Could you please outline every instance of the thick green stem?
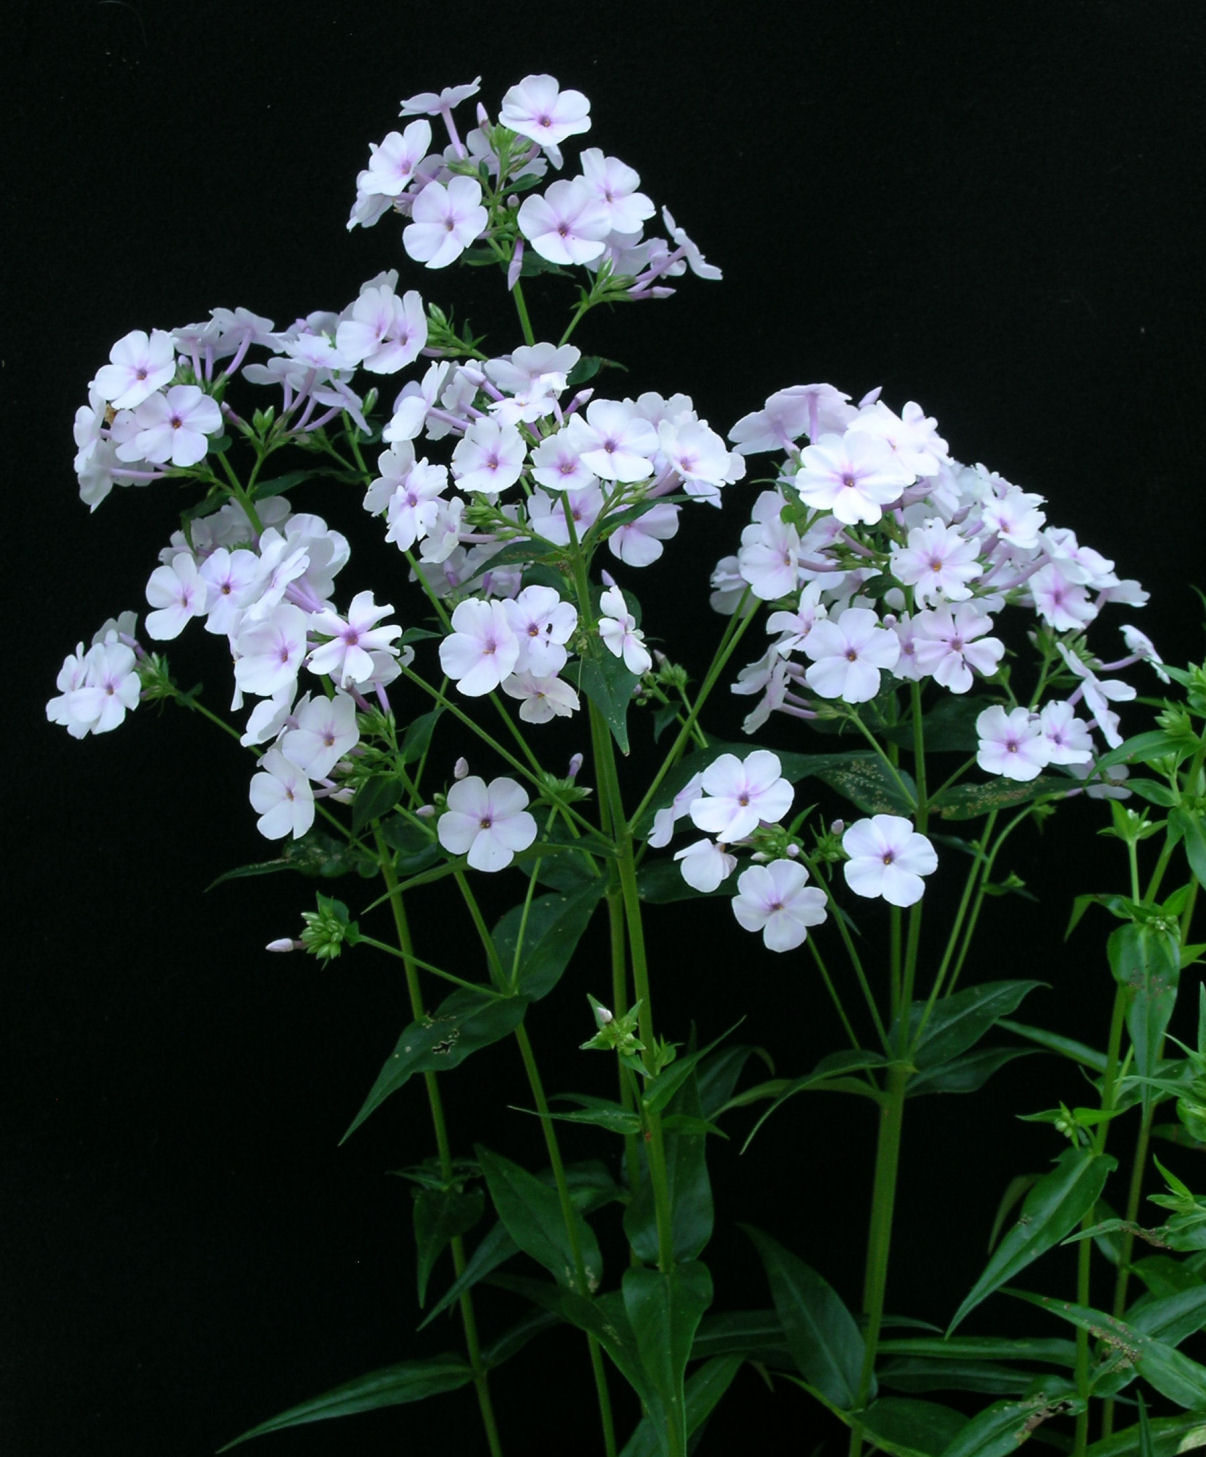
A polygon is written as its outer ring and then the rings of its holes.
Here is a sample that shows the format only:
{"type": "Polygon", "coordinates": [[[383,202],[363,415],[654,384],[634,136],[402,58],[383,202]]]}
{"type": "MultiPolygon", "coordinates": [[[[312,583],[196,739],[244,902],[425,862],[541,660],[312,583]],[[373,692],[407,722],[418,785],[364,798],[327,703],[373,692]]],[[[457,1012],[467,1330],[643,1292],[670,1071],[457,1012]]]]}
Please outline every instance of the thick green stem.
{"type": "MultiPolygon", "coordinates": [[[[855,1408],[860,1410],[867,1404],[872,1384],[883,1317],[900,1155],[904,1108],[910,1069],[906,1063],[896,1062],[889,1068],[887,1086],[881,1102],[864,1283],[864,1357],[855,1408]]],[[[857,1418],[851,1432],[850,1457],[858,1457],[862,1450],[862,1430],[857,1418]]]]}

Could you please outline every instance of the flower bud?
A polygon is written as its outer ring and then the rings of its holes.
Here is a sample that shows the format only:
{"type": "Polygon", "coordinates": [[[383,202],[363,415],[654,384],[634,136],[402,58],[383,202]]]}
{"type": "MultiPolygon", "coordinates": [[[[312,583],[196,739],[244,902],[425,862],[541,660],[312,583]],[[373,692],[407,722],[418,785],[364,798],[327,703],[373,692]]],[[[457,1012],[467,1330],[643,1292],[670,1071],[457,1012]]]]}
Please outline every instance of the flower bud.
{"type": "Polygon", "coordinates": [[[584,757],[582,753],[578,752],[571,757],[568,768],[567,777],[571,782],[575,780],[583,765],[584,761],[584,757]]]}
{"type": "Polygon", "coordinates": [[[456,762],[453,769],[453,778],[456,780],[463,780],[469,775],[469,768],[467,760],[462,756],[456,762]]]}
{"type": "Polygon", "coordinates": [[[270,952],[279,953],[286,953],[302,949],[302,942],[284,936],[268,943],[265,949],[270,952]]]}

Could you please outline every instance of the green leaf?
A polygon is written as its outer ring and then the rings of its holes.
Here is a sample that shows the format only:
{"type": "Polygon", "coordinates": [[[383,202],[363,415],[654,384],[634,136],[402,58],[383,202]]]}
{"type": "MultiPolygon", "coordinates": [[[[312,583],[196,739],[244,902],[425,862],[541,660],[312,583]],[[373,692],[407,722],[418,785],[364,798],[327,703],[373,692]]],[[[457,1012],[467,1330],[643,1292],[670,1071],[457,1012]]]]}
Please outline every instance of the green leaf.
{"type": "Polygon", "coordinates": [[[1153,730],[1134,736],[1100,757],[1095,764],[1098,772],[1118,764],[1149,763],[1183,750],[1183,743],[1178,737],[1160,730],[1153,730]]]}
{"type": "Polygon", "coordinates": [[[1074,1039],[1002,1017],[998,1025],[1051,1051],[1067,1057],[1093,1072],[1104,1073],[1106,1065],[1106,1055],[1074,1039]]]}
{"type": "Polygon", "coordinates": [[[522,1021],[528,1002],[520,997],[501,998],[491,992],[460,989],[447,998],[433,1014],[406,1027],[358,1113],[340,1141],[345,1141],[387,1097],[400,1089],[414,1073],[447,1071],[458,1065],[472,1053],[507,1036],[522,1021]]]}
{"type": "MultiPolygon", "coordinates": [[[[518,1245],[513,1241],[502,1223],[498,1221],[483,1237],[469,1258],[461,1276],[455,1280],[417,1328],[422,1329],[456,1302],[464,1292],[487,1277],[519,1251],[518,1245]]],[[[586,1214],[621,1197],[621,1191],[610,1171],[601,1162],[590,1160],[565,1166],[565,1175],[572,1203],[586,1214]]],[[[545,1171],[541,1178],[552,1187],[552,1171],[545,1171]]]]}
{"type": "Polygon", "coordinates": [[[877,1097],[876,1089],[870,1084],[857,1083],[850,1075],[855,1072],[886,1066],[886,1059],[879,1053],[853,1050],[826,1056],[810,1073],[789,1081],[780,1079],[748,1089],[731,1099],[731,1106],[742,1106],[768,1095],[774,1098],[747,1136],[743,1149],[748,1147],[764,1122],[787,1100],[804,1091],[856,1091],[877,1097]]]}
{"type": "Polygon", "coordinates": [[[1206,1410],[1202,1409],[1174,1416],[1146,1421],[1148,1445],[1144,1445],[1144,1423],[1137,1424],[1091,1445],[1087,1450],[1086,1457],[1150,1457],[1178,1457],[1182,1453],[1206,1447],[1206,1410]]]}
{"type": "MultiPolygon", "coordinates": [[[[988,983],[967,988],[939,1001],[934,1007],[920,1040],[914,1048],[913,1060],[919,1071],[942,1068],[973,1046],[1004,1016],[1013,1011],[1030,991],[1045,984],[1038,981],[1013,980],[988,983]]],[[[924,1002],[914,1002],[909,1010],[909,1038],[911,1044],[926,1007],[924,1002]]]]}
{"type": "Polygon", "coordinates": [[[1027,783],[998,778],[986,783],[956,785],[944,791],[930,802],[944,820],[961,820],[977,818],[993,810],[1018,807],[1038,799],[1056,795],[1064,797],[1078,785],[1066,776],[1041,775],[1027,783]]]}
{"type": "Polygon", "coordinates": [[[1116,1160],[1106,1155],[1094,1155],[1085,1150],[1069,1148],[1062,1153],[1054,1169],[1036,1181],[1027,1194],[1019,1218],[990,1257],[987,1266],[953,1317],[947,1332],[952,1331],[971,1310],[1040,1255],[1063,1240],[1097,1201],[1109,1172],[1116,1166],[1116,1160]]]}
{"type": "MultiPolygon", "coordinates": [[[[732,1355],[712,1358],[692,1374],[685,1384],[686,1430],[688,1437],[702,1425],[723,1396],[743,1363],[743,1357],[732,1355]]],[[[644,1416],[624,1448],[619,1457],[657,1457],[662,1450],[661,1441],[656,1425],[649,1416],[644,1416]]]]}
{"type": "Polygon", "coordinates": [[[760,1048],[738,1044],[718,1049],[698,1065],[697,1074],[701,1107],[705,1118],[716,1118],[727,1106],[746,1063],[754,1054],[770,1066],[769,1056],[760,1048]]]}
{"type": "Polygon", "coordinates": [[[1182,839],[1189,864],[1195,878],[1199,885],[1206,888],[1206,820],[1200,810],[1181,807],[1172,810],[1168,818],[1170,830],[1182,839]]]}
{"type": "Polygon", "coordinates": [[[1137,1330],[1174,1346],[1206,1327],[1206,1284],[1199,1283],[1161,1298],[1143,1296],[1126,1311],[1127,1323],[1137,1330]]]}
{"type": "Polygon", "coordinates": [[[859,1416],[858,1424],[864,1434],[871,1436],[884,1451],[894,1454],[916,1454],[920,1457],[938,1457],[966,1425],[967,1418],[961,1413],[943,1405],[927,1401],[889,1396],[875,1401],[859,1416]]]}
{"type": "Polygon", "coordinates": [[[399,747],[400,761],[404,765],[417,761],[427,751],[435,728],[445,710],[441,707],[436,707],[414,719],[408,724],[399,747]]]}
{"type": "Polygon", "coordinates": [[[1008,1292],[1056,1315],[1089,1332],[1103,1344],[1109,1354],[1093,1378],[1095,1385],[1112,1371],[1124,1371],[1128,1380],[1135,1375],[1142,1377],[1159,1393],[1183,1408],[1196,1409],[1206,1407],[1206,1369],[1170,1345],[1144,1333],[1134,1326],[1096,1309],[1017,1290],[1008,1292]]]}
{"type": "Polygon", "coordinates": [[[279,856],[270,861],[254,863],[226,871],[208,885],[207,891],[227,881],[289,870],[310,877],[333,878],[365,869],[369,863],[361,850],[320,830],[312,830],[299,840],[290,841],[284,845],[279,856]]]}
{"type": "Polygon", "coordinates": [[[523,904],[513,908],[504,915],[491,932],[505,975],[514,977],[514,984],[519,994],[529,1001],[539,1000],[552,991],[568,966],[605,889],[604,879],[600,876],[573,892],[558,891],[535,898],[527,908],[526,923],[523,904]],[[516,968],[516,951],[521,925],[525,931],[516,968]]]}
{"type": "Polygon", "coordinates": [[[806,1380],[839,1409],[849,1412],[857,1401],[865,1350],[864,1340],[852,1315],[831,1286],[814,1270],[763,1232],[745,1224],[741,1226],[754,1242],[764,1266],[786,1339],[796,1365],[806,1380]]]}
{"type": "Polygon", "coordinates": [[[1016,1361],[1028,1364],[1047,1363],[1071,1370],[1075,1362],[1076,1349],[1073,1341],[1051,1338],[1005,1338],[978,1336],[940,1337],[920,1336],[885,1338],[879,1342],[879,1353],[889,1356],[921,1356],[972,1362],[993,1361],[997,1362],[1016,1361]]]}
{"type": "Polygon", "coordinates": [[[866,758],[849,756],[847,763],[814,774],[820,780],[852,803],[865,814],[892,813],[913,817],[917,810],[916,786],[911,776],[901,769],[893,773],[879,756],[869,753],[866,758]]]}
{"type": "Polygon", "coordinates": [[[586,1095],[563,1094],[555,1096],[558,1101],[568,1101],[578,1104],[582,1112],[556,1113],[550,1115],[558,1120],[595,1126],[623,1136],[639,1134],[641,1130],[641,1121],[637,1113],[615,1101],[586,1095]]]}
{"type": "MultiPolygon", "coordinates": [[[[1165,1033],[1175,1007],[1180,968],[1179,933],[1174,923],[1167,925],[1149,920],[1125,924],[1114,931],[1107,941],[1107,953],[1114,977],[1127,991],[1126,1022],[1135,1055],[1135,1070],[1142,1079],[1155,1077],[1163,1046],[1165,1033]]],[[[1151,1108],[1154,1094],[1151,1084],[1144,1082],[1140,1088],[1145,1113],[1151,1108]]]]}
{"type": "Polygon", "coordinates": [[[436,1260],[452,1239],[472,1228],[479,1220],[484,1208],[484,1195],[479,1186],[467,1189],[445,1188],[420,1190],[414,1200],[413,1223],[416,1244],[418,1301],[421,1307],[425,1302],[427,1283],[436,1260]]]}
{"type": "Polygon", "coordinates": [[[585,1273],[586,1289],[582,1289],[577,1274],[571,1237],[565,1223],[558,1192],[518,1165],[479,1146],[476,1150],[478,1161],[486,1180],[491,1199],[507,1231],[518,1247],[544,1267],[559,1285],[585,1295],[598,1286],[602,1277],[602,1261],[597,1241],[591,1228],[577,1209],[572,1209],[573,1230],[585,1273]]]}
{"type": "Polygon", "coordinates": [[[999,1068],[1017,1059],[1034,1054],[1035,1048],[986,1048],[964,1055],[936,1068],[923,1070],[910,1081],[907,1091],[909,1096],[939,1093],[965,1094],[977,1091],[999,1068]]]}
{"type": "Polygon", "coordinates": [[[622,753],[627,755],[630,751],[626,723],[627,712],[640,677],[625,666],[622,658],[613,655],[596,634],[592,632],[580,660],[580,687],[602,715],[622,753]]]}
{"type": "Polygon", "coordinates": [[[526,1346],[534,1337],[560,1324],[559,1317],[547,1310],[539,1310],[530,1314],[493,1341],[482,1352],[483,1359],[488,1369],[492,1369],[504,1363],[526,1346]]]}
{"type": "Polygon", "coordinates": [[[738,1355],[747,1360],[773,1366],[791,1366],[791,1358],[786,1346],[782,1322],[774,1309],[753,1311],[726,1311],[704,1317],[696,1337],[694,1354],[698,1357],[738,1355]]]}
{"type": "Polygon", "coordinates": [[[665,904],[705,898],[733,897],[734,887],[731,878],[733,872],[712,891],[700,891],[687,884],[683,877],[680,863],[672,859],[658,857],[649,859],[639,870],[637,879],[640,898],[651,904],[665,904]]]}
{"type": "MultiPolygon", "coordinates": [[[[713,1202],[706,1162],[707,1136],[705,1132],[668,1130],[662,1120],[668,1190],[671,1212],[673,1253],[679,1261],[694,1261],[709,1241],[713,1228],[713,1202]]],[[[653,1264],[659,1257],[656,1211],[647,1148],[642,1145],[640,1177],[624,1215],[623,1228],[636,1257],[653,1264]]],[[[667,1113],[698,1120],[702,1115],[694,1067],[667,1107],[667,1113]]]]}
{"type": "Polygon", "coordinates": [[[400,776],[389,774],[371,776],[356,792],[353,801],[353,831],[358,834],[369,824],[384,817],[393,809],[404,792],[405,784],[400,776]]]}
{"type": "Polygon", "coordinates": [[[460,1356],[442,1355],[423,1359],[402,1362],[370,1372],[288,1409],[245,1432],[218,1450],[224,1452],[254,1437],[295,1426],[419,1400],[435,1394],[452,1391],[472,1382],[472,1370],[460,1356]]]}
{"type": "Polygon", "coordinates": [[[996,1402],[969,1420],[961,1432],[944,1450],[940,1457],[1012,1457],[1019,1445],[1047,1420],[1083,1410],[1085,1403],[1074,1396],[1060,1391],[1037,1393],[1020,1400],[996,1402]]]}
{"type": "Polygon", "coordinates": [[[626,1270],[621,1281],[624,1307],[635,1338],[648,1388],[657,1394],[659,1410],[651,1410],[661,1452],[684,1451],[688,1432],[684,1376],[699,1322],[713,1299],[712,1280],[706,1267],[700,1261],[686,1261],[666,1272],[635,1266],[626,1270]],[[678,1435],[673,1444],[668,1439],[670,1430],[678,1435]]]}
{"type": "Polygon", "coordinates": [[[958,1361],[919,1357],[882,1361],[876,1369],[882,1386],[909,1392],[939,1392],[966,1391],[1004,1398],[1022,1396],[1039,1378],[1038,1373],[1003,1363],[958,1361]]]}

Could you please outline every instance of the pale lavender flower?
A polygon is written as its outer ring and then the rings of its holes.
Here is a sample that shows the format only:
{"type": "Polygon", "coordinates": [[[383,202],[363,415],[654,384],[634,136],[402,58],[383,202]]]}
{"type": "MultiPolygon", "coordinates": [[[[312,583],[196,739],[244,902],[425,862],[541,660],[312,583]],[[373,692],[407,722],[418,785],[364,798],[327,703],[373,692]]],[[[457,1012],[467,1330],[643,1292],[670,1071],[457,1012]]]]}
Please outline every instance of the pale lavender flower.
{"type": "Polygon", "coordinates": [[[260,770],[252,778],[249,791],[250,802],[258,814],[257,829],[268,839],[281,839],[291,835],[294,839],[301,838],[312,826],[315,815],[313,791],[305,772],[287,759],[279,750],[274,748],[266,751],[259,761],[260,770]]]}
{"type": "Polygon", "coordinates": [[[537,823],[527,809],[528,797],[520,785],[510,778],[495,778],[488,786],[479,776],[471,776],[454,783],[447,795],[447,810],[437,821],[437,836],[444,849],[455,855],[465,854],[471,868],[489,872],[499,871],[510,864],[515,854],[528,848],[536,839],[537,823]]]}
{"type": "Polygon", "coordinates": [[[915,479],[914,474],[901,466],[886,443],[872,435],[849,432],[844,436],[826,435],[802,452],[800,468],[794,476],[795,487],[805,504],[814,508],[831,510],[836,518],[847,526],[861,521],[872,525],[881,519],[883,507],[898,502],[905,487],[915,479]]]}
{"type": "Polygon", "coordinates": [[[813,660],[805,675],[808,686],[823,698],[840,699],[851,704],[871,701],[879,691],[881,671],[895,667],[900,651],[899,641],[894,633],[880,626],[875,611],[863,608],[848,608],[837,617],[818,620],[803,643],[803,651],[813,660]]]}
{"type": "Polygon", "coordinates": [[[552,183],[543,195],[531,194],[524,201],[517,214],[517,222],[521,232],[539,255],[549,261],[563,265],[585,264],[601,256],[604,251],[604,241],[610,230],[606,211],[595,199],[581,179],[562,179],[552,183]]]}
{"type": "Polygon", "coordinates": [[[743,872],[738,881],[738,894],[732,902],[734,914],[740,925],[748,931],[761,931],[764,944],[770,951],[785,952],[796,948],[806,940],[808,928],[823,923],[827,918],[825,893],[819,889],[807,887],[808,870],[796,860],[777,859],[766,865],[753,865],[743,872]]]}
{"type": "Polygon", "coordinates": [[[99,370],[93,383],[101,398],[119,409],[134,408],[170,381],[175,373],[175,351],[172,336],[163,330],[154,329],[149,337],[143,330],[133,330],[114,344],[110,352],[110,363],[99,370]]]}
{"type": "Polygon", "coordinates": [[[397,649],[392,647],[393,639],[401,635],[402,629],[398,624],[376,626],[393,609],[390,604],[376,605],[372,591],[362,591],[354,596],[345,619],[331,609],[315,614],[310,623],[310,630],[318,635],[329,636],[330,640],[311,650],[307,666],[316,674],[328,676],[340,688],[369,683],[376,675],[376,663],[373,654],[397,655],[397,649]]]}
{"type": "Polygon", "coordinates": [[[465,696],[478,697],[493,691],[515,668],[519,653],[519,642],[510,626],[503,602],[469,598],[457,605],[451,617],[453,632],[440,643],[439,655],[442,669],[465,696]]]}
{"type": "Polygon", "coordinates": [[[641,676],[652,668],[652,659],[645,645],[643,633],[636,627],[635,617],[628,611],[623,594],[619,588],[613,586],[602,592],[599,605],[605,615],[600,618],[597,625],[599,634],[605,645],[614,656],[621,657],[629,671],[641,676]]]}
{"type": "Polygon", "coordinates": [[[719,843],[707,838],[693,842],[675,853],[674,858],[679,864],[684,881],[693,888],[703,893],[715,891],[736,867],[737,861],[735,856],[725,851],[719,843]]]}
{"type": "Polygon", "coordinates": [[[920,899],[924,891],[922,878],[937,869],[938,859],[929,838],[915,831],[910,820],[900,816],[878,814],[858,821],[845,830],[842,840],[843,849],[849,857],[843,867],[846,882],[857,895],[870,898],[881,897],[897,907],[908,907],[920,899]]]}
{"type": "Polygon", "coordinates": [[[700,786],[703,793],[689,807],[690,818],[696,827],[726,843],[750,836],[760,823],[776,823],[787,813],[794,797],[792,786],[781,774],[781,762],[775,754],[767,750],[755,750],[742,760],[733,754],[722,754],[702,772],[700,786]]]}
{"type": "Polygon", "coordinates": [[[430,182],[416,198],[412,210],[412,221],[403,231],[403,247],[411,258],[431,268],[442,268],[453,262],[487,227],[488,213],[481,203],[481,186],[474,178],[453,175],[446,186],[438,182],[430,182]]]}
{"type": "Polygon", "coordinates": [[[581,92],[570,89],[561,91],[555,78],[546,74],[530,75],[505,93],[499,112],[499,121],[505,127],[535,142],[543,148],[555,166],[561,166],[562,160],[559,143],[570,136],[586,132],[590,128],[589,101],[581,92]]]}
{"type": "Polygon", "coordinates": [[[979,744],[976,757],[978,765],[986,772],[1022,782],[1033,780],[1049,762],[1050,749],[1043,732],[1039,716],[1022,707],[1007,710],[998,704],[979,713],[976,722],[979,744]]]}

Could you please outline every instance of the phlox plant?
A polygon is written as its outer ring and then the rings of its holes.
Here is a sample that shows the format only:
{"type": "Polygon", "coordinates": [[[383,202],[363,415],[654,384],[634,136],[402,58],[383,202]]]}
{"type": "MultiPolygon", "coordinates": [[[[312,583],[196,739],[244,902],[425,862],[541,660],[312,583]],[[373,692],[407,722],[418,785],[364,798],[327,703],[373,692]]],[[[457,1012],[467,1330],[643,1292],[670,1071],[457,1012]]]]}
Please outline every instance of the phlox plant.
{"type": "Polygon", "coordinates": [[[410,1170],[420,1302],[460,1320],[460,1352],[392,1363],[304,1400],[235,1440],[462,1389],[491,1453],[532,1450],[530,1434],[501,1430],[491,1393],[522,1345],[571,1329],[597,1392],[598,1442],[578,1422],[573,1449],[680,1457],[707,1440],[708,1417],[749,1362],[798,1410],[802,1390],[858,1452],[989,1457],[1033,1436],[1075,1453],[1177,1452],[1206,1441],[1206,1368],[1181,1348],[1206,1322],[1206,1209],[1185,1152],[1206,1147],[1206,1000],[1171,1034],[1181,973],[1200,959],[1190,928],[1205,869],[1206,669],[1169,667],[1130,618],[1147,594],[1068,528],[1051,523],[1043,497],[956,457],[921,405],[794,384],[716,428],[680,393],[616,397],[605,362],[574,342],[592,309],[654,304],[719,272],[626,163],[586,145],[588,99],[536,74],[472,113],[479,82],[411,97],[359,176],[348,228],[384,227],[388,262],[339,312],[311,312],[283,329],[241,307],[180,328],[135,329],[114,345],[75,421],[80,497],[95,511],[114,489],[171,487],[186,504],[147,581],[145,616],[123,611],[65,659],[47,714],[74,738],[112,731],[156,700],[198,712],[246,748],[248,808],[275,864],[322,877],[323,887],[269,951],[397,963],[413,1016],[349,1120],[349,1135],[395,1097],[427,1108],[435,1154],[410,1170]],[[942,1330],[886,1306],[903,1129],[924,1093],[976,1094],[1007,1062],[1042,1052],[1067,1066],[1067,1103],[1037,1115],[1046,1171],[1014,1181],[987,1261],[942,1330]],[[753,1309],[718,1309],[708,1258],[716,1214],[707,1167],[711,1144],[736,1134],[756,1161],[764,1119],[796,1119],[806,1149],[819,1092],[865,1099],[877,1112],[862,1298],[847,1303],[827,1280],[802,1226],[798,1249],[747,1223],[770,1293],[753,1309]],[[998,869],[1005,843],[1070,799],[1088,797],[1126,857],[1117,894],[1086,886],[1072,917],[1111,917],[1112,1021],[1105,1049],[1016,1016],[1037,980],[978,980],[975,934],[986,899],[1020,888],[998,869]],[[754,978],[695,1002],[695,1026],[664,1025],[650,923],[685,902],[697,919],[735,920],[767,977],[787,974],[832,1006],[845,1041],[813,1067],[767,1069],[754,978]],[[526,1168],[445,1117],[444,1082],[472,1058],[519,1059],[545,1146],[542,1167],[526,1168]],[[640,600],[691,513],[738,512],[731,551],[700,584],[696,640],[663,648],[640,600]],[[515,311],[520,337],[502,349],[423,296],[418,281],[455,264],[492,270],[515,311]],[[201,631],[228,643],[233,679],[215,702],[178,687],[166,646],[201,631]],[[547,1089],[526,1014],[550,998],[563,1045],[580,1045],[585,1094],[547,1089]],[[479,970],[445,958],[423,906],[437,882],[456,892],[480,949],[479,970]],[[1034,1318],[1027,1338],[964,1335],[964,1318],[987,1300],[1034,1318]],[[384,583],[356,579],[351,540],[372,530],[397,554],[384,583]],[[487,1330],[474,1309],[485,1282],[511,1297],[515,1323],[487,1330]],[[745,699],[744,737],[718,738],[707,717],[731,693],[745,699]],[[598,1141],[595,1158],[567,1162],[558,1133],[568,1122],[598,1141]],[[1137,685],[1175,695],[1136,737],[1137,685]],[[1052,1289],[1033,1288],[1031,1264],[1070,1242],[1052,1289]],[[607,984],[583,980],[585,946],[607,946],[607,984]],[[527,292],[543,313],[569,299],[560,333],[534,325],[527,292]],[[954,908],[936,922],[922,913],[939,881],[954,908]]]}

